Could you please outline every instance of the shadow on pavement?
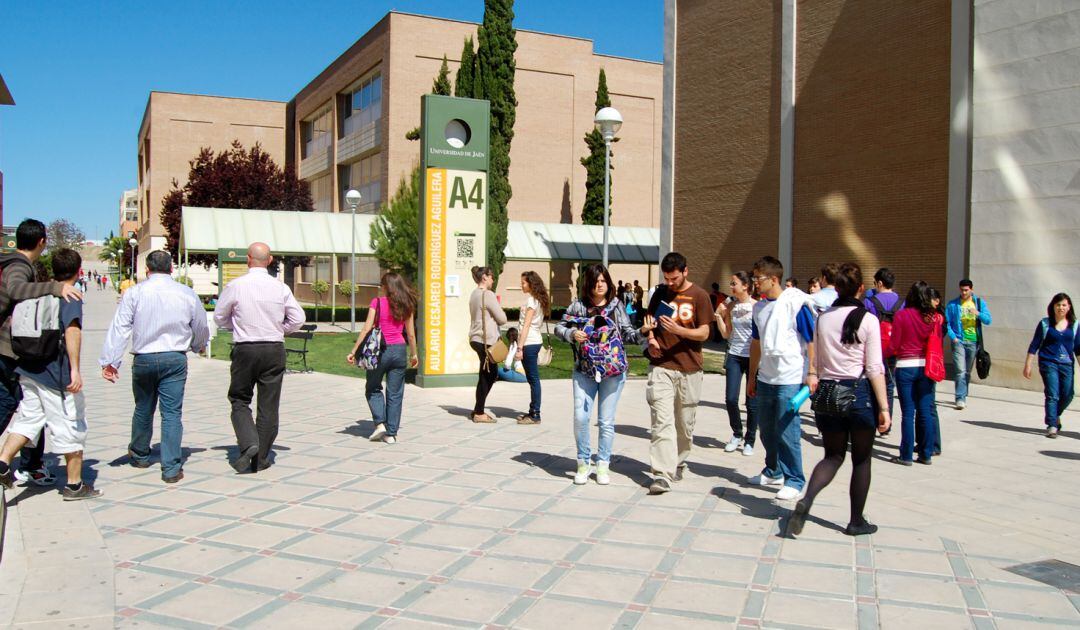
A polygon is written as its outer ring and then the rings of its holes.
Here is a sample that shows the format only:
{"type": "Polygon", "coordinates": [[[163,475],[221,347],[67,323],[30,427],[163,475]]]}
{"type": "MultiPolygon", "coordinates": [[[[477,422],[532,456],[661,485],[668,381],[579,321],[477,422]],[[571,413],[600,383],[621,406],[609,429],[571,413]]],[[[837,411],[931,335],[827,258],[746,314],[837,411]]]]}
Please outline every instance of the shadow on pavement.
{"type": "Polygon", "coordinates": [[[1080,453],[1064,451],[1045,451],[1040,451],[1040,454],[1042,454],[1050,457],[1073,460],[1080,460],[1080,453]]]}
{"type": "MultiPolygon", "coordinates": [[[[1045,433],[1045,427],[1041,427],[1037,428],[1033,427],[1021,426],[989,421],[961,420],[965,423],[985,428],[989,428],[1029,434],[1042,435],[1045,433]]],[[[1074,439],[1080,439],[1080,433],[1073,431],[1061,431],[1057,434],[1062,437],[1068,437],[1074,439]]]]}
{"type": "Polygon", "coordinates": [[[39,486],[29,483],[22,487],[22,492],[9,499],[6,504],[9,507],[14,507],[24,500],[31,497],[51,492],[59,494],[60,489],[60,485],[48,486],[39,486]]]}
{"type": "Polygon", "coordinates": [[[337,432],[339,433],[364,438],[370,437],[374,430],[374,423],[370,420],[364,420],[348,426],[337,432]]]}
{"type": "MultiPolygon", "coordinates": [[[[124,454],[107,463],[111,467],[116,467],[130,465],[132,461],[131,457],[125,452],[124,454]]],[[[181,447],[182,455],[182,462],[187,460],[193,454],[203,452],[207,450],[206,448],[196,447],[192,448],[186,447],[181,447]]],[[[160,453],[159,444],[151,448],[150,458],[153,460],[151,464],[160,463],[160,453]]],[[[229,447],[213,447],[214,450],[221,450],[229,447]]]]}
{"type": "MultiPolygon", "coordinates": [[[[532,451],[527,451],[510,458],[514,461],[542,469],[550,475],[562,479],[568,479],[572,477],[577,467],[576,460],[563,456],[532,451]]],[[[635,459],[623,456],[613,456],[610,466],[611,473],[623,475],[641,487],[646,487],[653,481],[648,474],[649,468],[646,464],[635,459]]]]}

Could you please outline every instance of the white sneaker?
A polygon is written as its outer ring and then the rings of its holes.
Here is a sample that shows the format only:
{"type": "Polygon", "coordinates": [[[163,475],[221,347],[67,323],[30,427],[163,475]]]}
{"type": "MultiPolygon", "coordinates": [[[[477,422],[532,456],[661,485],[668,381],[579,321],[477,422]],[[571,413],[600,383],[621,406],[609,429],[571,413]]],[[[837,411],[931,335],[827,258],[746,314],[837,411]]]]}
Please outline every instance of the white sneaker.
{"type": "Polygon", "coordinates": [[[587,462],[579,461],[577,471],[572,482],[576,485],[582,485],[586,484],[591,472],[591,465],[587,462]]]}
{"type": "Polygon", "coordinates": [[[777,493],[775,499],[779,501],[784,501],[797,500],[803,496],[803,490],[798,490],[790,486],[783,486],[777,493]]]}
{"type": "Polygon", "coordinates": [[[733,435],[729,441],[724,447],[724,451],[729,453],[735,451],[739,449],[743,442],[742,438],[737,437],[733,435]]]}
{"type": "Polygon", "coordinates": [[[369,437],[369,441],[381,441],[386,433],[385,425],[381,423],[376,425],[372,433],[369,437]]]}
{"type": "Polygon", "coordinates": [[[382,438],[382,442],[386,443],[387,444],[395,444],[397,441],[395,436],[385,435],[382,438]]]}
{"type": "Polygon", "coordinates": [[[964,400],[960,400],[955,403],[955,409],[958,410],[962,410],[966,408],[966,401],[964,400]]]}
{"type": "Polygon", "coordinates": [[[743,456],[752,456],[754,452],[754,447],[750,444],[744,444],[742,451],[743,456]]]}
{"type": "Polygon", "coordinates": [[[32,483],[38,486],[51,486],[55,484],[56,478],[50,473],[48,469],[44,467],[33,471],[26,471],[19,469],[14,469],[14,476],[17,481],[21,483],[32,483]]]}
{"type": "Polygon", "coordinates": [[[609,464],[606,462],[598,462],[596,469],[596,481],[598,485],[610,485],[609,464]]]}
{"type": "Polygon", "coordinates": [[[759,474],[751,478],[749,481],[752,485],[769,486],[782,486],[784,481],[782,476],[775,478],[769,477],[763,474],[759,474]]]}

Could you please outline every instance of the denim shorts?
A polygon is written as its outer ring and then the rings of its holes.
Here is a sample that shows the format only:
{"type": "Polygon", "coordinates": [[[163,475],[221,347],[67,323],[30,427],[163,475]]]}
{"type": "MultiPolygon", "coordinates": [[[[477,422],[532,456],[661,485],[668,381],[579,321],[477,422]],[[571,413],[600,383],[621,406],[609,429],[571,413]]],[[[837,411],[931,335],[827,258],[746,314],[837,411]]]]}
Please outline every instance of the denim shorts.
{"type": "Polygon", "coordinates": [[[840,415],[824,414],[815,412],[815,420],[819,430],[843,432],[861,429],[874,429],[877,425],[877,405],[872,394],[872,390],[868,378],[853,380],[838,380],[841,385],[854,386],[856,398],[851,408],[847,413],[840,415]]]}

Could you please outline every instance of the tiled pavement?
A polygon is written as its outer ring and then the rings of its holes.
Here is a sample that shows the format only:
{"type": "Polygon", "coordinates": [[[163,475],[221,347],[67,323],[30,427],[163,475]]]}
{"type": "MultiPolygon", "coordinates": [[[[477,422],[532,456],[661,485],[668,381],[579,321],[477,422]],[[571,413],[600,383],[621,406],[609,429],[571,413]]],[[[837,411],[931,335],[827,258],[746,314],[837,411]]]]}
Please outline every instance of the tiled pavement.
{"type": "MultiPolygon", "coordinates": [[[[173,487],[161,485],[159,469],[131,469],[124,454],[132,403],[127,375],[118,387],[88,378],[91,437],[86,456],[105,498],[65,505],[54,492],[11,491],[8,538],[0,571],[0,622],[45,627],[339,627],[602,627],[1041,628],[1080,625],[1080,598],[1002,570],[1015,564],[1057,557],[1080,565],[1076,468],[1080,433],[1068,430],[1055,442],[1039,436],[1039,395],[977,386],[965,413],[941,407],[946,454],[929,467],[902,468],[882,461],[895,452],[899,430],[879,445],[868,513],[882,528],[875,536],[850,539],[839,531],[847,520],[847,466],[822,497],[798,541],[777,536],[788,508],[773,502],[772,491],[746,485],[764,457],[722,453],[716,441],[727,437],[722,377],[707,377],[690,474],[668,496],[648,497],[641,486],[649,457],[644,381],[629,382],[620,405],[612,486],[570,484],[574,455],[568,382],[544,382],[544,424],[526,428],[506,419],[524,406],[528,387],[499,383],[489,405],[502,419],[498,425],[473,425],[463,419],[472,391],[408,389],[400,444],[371,444],[361,382],[318,374],[287,376],[276,464],[258,475],[235,475],[226,462],[234,443],[225,400],[229,367],[223,362],[193,359],[185,403],[186,479],[173,487]]],[[[95,359],[112,305],[90,293],[86,361],[95,359]]],[[[819,440],[808,422],[803,446],[808,471],[820,456],[819,440]]]]}

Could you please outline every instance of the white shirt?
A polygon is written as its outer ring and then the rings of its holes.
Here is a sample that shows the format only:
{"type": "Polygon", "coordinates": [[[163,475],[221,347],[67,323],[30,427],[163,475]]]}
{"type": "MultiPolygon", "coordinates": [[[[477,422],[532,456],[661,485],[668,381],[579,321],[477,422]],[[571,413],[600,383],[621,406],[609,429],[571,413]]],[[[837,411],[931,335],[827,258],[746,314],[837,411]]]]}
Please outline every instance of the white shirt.
{"type": "Polygon", "coordinates": [[[520,309],[519,320],[519,338],[524,340],[521,346],[532,345],[538,345],[542,343],[541,325],[544,319],[544,314],[541,308],[539,301],[530,295],[527,298],[525,306],[520,309]],[[528,331],[524,330],[524,325],[526,314],[528,309],[533,309],[533,314],[528,331]]]}
{"type": "Polygon", "coordinates": [[[744,357],[749,357],[752,334],[752,315],[754,302],[737,302],[729,300],[729,310],[731,314],[731,328],[728,341],[730,353],[735,356],[744,357]]]}
{"type": "Polygon", "coordinates": [[[99,363],[102,367],[108,366],[119,367],[129,338],[133,354],[198,351],[204,350],[209,337],[209,332],[204,309],[200,300],[191,288],[177,282],[166,273],[153,273],[144,281],[134,285],[125,291],[105,339],[99,363]]]}
{"type": "Polygon", "coordinates": [[[244,275],[230,282],[220,296],[214,312],[214,320],[218,327],[233,331],[233,342],[238,343],[263,342],[283,342],[285,334],[298,330],[306,321],[306,316],[288,287],[270,276],[265,268],[253,267],[244,275]]]}

